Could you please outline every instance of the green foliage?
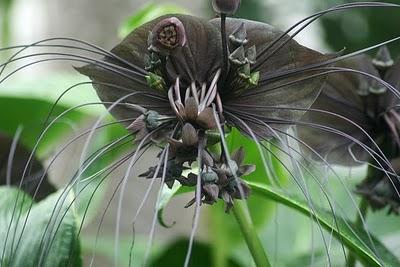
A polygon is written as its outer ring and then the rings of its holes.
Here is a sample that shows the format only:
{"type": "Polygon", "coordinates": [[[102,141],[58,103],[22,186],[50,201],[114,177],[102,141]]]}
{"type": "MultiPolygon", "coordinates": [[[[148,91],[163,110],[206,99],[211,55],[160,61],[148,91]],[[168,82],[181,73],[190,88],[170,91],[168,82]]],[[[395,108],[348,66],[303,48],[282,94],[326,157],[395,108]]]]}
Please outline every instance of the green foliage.
{"type": "MultiPolygon", "coordinates": [[[[33,149],[41,133],[45,128],[45,123],[53,104],[47,101],[39,99],[8,97],[0,97],[0,105],[7,113],[0,116],[0,130],[11,137],[14,135],[18,127],[22,127],[23,131],[20,140],[22,144],[31,149],[33,149]]],[[[84,113],[77,111],[71,111],[51,127],[40,143],[37,154],[43,156],[55,147],[54,146],[69,132],[72,131],[71,127],[68,123],[68,121],[76,123],[84,118],[84,113]]],[[[59,105],[54,107],[54,111],[53,115],[49,121],[50,122],[54,119],[54,115],[60,114],[68,109],[67,107],[59,105]]]]}
{"type": "Polygon", "coordinates": [[[65,200],[57,209],[64,218],[56,217],[58,219],[50,221],[51,216],[57,202],[61,195],[60,191],[35,205],[30,198],[21,191],[8,187],[0,187],[0,241],[0,250],[3,256],[1,260],[3,266],[22,266],[31,267],[38,266],[39,262],[44,266],[67,266],[71,265],[81,267],[80,246],[79,242],[76,238],[77,230],[75,208],[72,203],[74,196],[72,192],[65,196],[65,200]],[[45,236],[43,244],[41,244],[42,236],[45,236]],[[9,229],[10,222],[12,223],[9,229]]]}
{"type": "Polygon", "coordinates": [[[351,223],[328,211],[315,207],[313,211],[309,205],[295,197],[289,196],[278,190],[264,184],[250,183],[254,192],[260,195],[284,205],[296,210],[318,221],[324,228],[330,232],[332,232],[337,239],[351,250],[365,266],[380,266],[391,267],[400,266],[399,260],[377,239],[372,236],[370,241],[371,234],[367,233],[364,229],[359,229],[351,223]]]}
{"type": "Polygon", "coordinates": [[[184,14],[188,14],[188,12],[180,6],[172,4],[165,4],[155,3],[151,1],[145,5],[140,9],[133,15],[127,18],[122,24],[119,30],[119,35],[122,39],[126,36],[132,31],[141,25],[163,15],[170,14],[175,14],[179,13],[184,14]]]}
{"type": "MultiPolygon", "coordinates": [[[[397,37],[399,33],[398,28],[393,26],[399,24],[400,8],[359,8],[348,11],[335,12],[321,18],[321,23],[324,33],[326,43],[336,51],[340,51],[345,47],[348,52],[353,51],[397,37]]],[[[319,10],[328,6],[338,5],[338,1],[330,0],[329,3],[314,2],[315,10],[319,10]]],[[[398,44],[389,46],[394,55],[398,55],[400,51],[398,44]]],[[[349,0],[340,1],[346,3],[355,2],[349,0]]],[[[398,1],[391,1],[394,3],[398,4],[398,1]]]]}

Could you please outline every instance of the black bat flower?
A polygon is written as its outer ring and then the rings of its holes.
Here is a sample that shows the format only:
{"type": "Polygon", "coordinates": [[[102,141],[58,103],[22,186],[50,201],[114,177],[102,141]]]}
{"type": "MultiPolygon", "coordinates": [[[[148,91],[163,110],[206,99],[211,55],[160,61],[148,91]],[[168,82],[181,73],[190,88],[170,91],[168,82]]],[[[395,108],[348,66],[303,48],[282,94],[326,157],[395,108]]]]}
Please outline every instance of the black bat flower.
{"type": "Polygon", "coordinates": [[[400,196],[397,192],[400,188],[397,174],[400,170],[398,159],[400,155],[400,116],[399,112],[400,102],[398,89],[400,85],[400,60],[393,61],[386,47],[382,47],[374,59],[364,55],[348,60],[337,65],[333,70],[340,72],[329,76],[321,94],[311,108],[310,112],[304,117],[307,125],[299,126],[300,137],[317,153],[320,160],[324,157],[329,163],[351,166],[369,163],[375,168],[371,169],[367,179],[359,186],[358,191],[369,199],[372,206],[376,208],[382,208],[389,204],[391,211],[399,212],[400,196]]]}
{"type": "MultiPolygon", "coordinates": [[[[242,130],[246,135],[269,139],[272,135],[270,128],[248,118],[252,116],[264,123],[282,130],[287,128],[289,124],[278,123],[282,120],[297,120],[304,113],[295,108],[308,108],[319,94],[324,78],[305,79],[310,73],[283,75],[279,74],[298,68],[323,61],[329,57],[298,44],[288,36],[266,24],[240,19],[226,19],[223,12],[221,18],[208,21],[196,17],[184,15],[171,15],[158,18],[138,28],[110,52],[125,61],[117,60],[113,57],[105,57],[100,64],[90,64],[78,69],[81,73],[90,77],[98,94],[102,101],[115,104],[109,111],[119,120],[132,120],[132,124],[126,123],[127,128],[138,133],[137,140],[158,140],[162,137],[172,145],[175,164],[169,166],[181,165],[193,160],[193,149],[184,147],[187,142],[187,129],[191,129],[190,134],[194,135],[196,151],[199,147],[207,154],[205,143],[209,132],[224,129],[224,125],[236,127],[242,130]],[[266,109],[252,108],[251,106],[268,105],[266,109]],[[182,151],[190,151],[185,162],[182,151]],[[103,66],[107,65],[114,66],[113,70],[103,66]],[[181,152],[178,156],[177,147],[181,152]]],[[[214,168],[226,163],[227,156],[215,161],[203,161],[201,168],[214,168]]],[[[163,176],[152,169],[147,175],[163,176]]],[[[224,5],[223,1],[215,1],[214,5],[224,5]]],[[[171,186],[171,177],[164,178],[171,186]]]]}

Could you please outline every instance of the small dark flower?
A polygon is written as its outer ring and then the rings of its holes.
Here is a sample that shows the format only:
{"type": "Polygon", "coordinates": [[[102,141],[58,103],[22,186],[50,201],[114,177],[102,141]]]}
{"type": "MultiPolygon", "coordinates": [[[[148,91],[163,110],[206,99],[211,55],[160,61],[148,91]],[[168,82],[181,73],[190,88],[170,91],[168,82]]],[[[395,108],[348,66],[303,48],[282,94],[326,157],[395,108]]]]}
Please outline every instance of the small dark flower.
{"type": "MultiPolygon", "coordinates": [[[[202,194],[204,197],[203,203],[212,204],[217,201],[217,197],[221,198],[226,203],[226,211],[228,212],[233,205],[234,199],[247,199],[250,194],[250,187],[240,177],[246,176],[255,171],[255,165],[242,165],[245,155],[243,148],[241,147],[231,155],[231,159],[229,161],[215,162],[214,166],[207,166],[206,171],[201,174],[202,188],[202,194]]],[[[193,174],[191,174],[192,178],[193,181],[193,174]]]]}
{"type": "Polygon", "coordinates": [[[400,100],[397,95],[400,84],[400,60],[393,62],[386,47],[380,49],[375,60],[365,56],[361,56],[336,65],[342,72],[329,76],[320,96],[312,107],[310,112],[306,115],[304,124],[299,126],[300,137],[318,153],[321,158],[315,157],[320,160],[324,158],[331,163],[347,166],[351,166],[370,163],[382,171],[375,171],[373,177],[369,177],[359,187],[358,191],[367,196],[373,207],[382,207],[390,204],[392,210],[397,210],[400,203],[400,197],[396,191],[398,176],[393,174],[394,166],[384,158],[391,160],[400,157],[400,115],[399,110],[400,100]],[[380,83],[379,78],[395,87],[395,93],[388,89],[384,84],[380,83]],[[393,199],[398,203],[393,206],[393,199]],[[396,193],[396,198],[390,197],[396,193]],[[387,175],[386,171],[392,174],[387,175]]]}

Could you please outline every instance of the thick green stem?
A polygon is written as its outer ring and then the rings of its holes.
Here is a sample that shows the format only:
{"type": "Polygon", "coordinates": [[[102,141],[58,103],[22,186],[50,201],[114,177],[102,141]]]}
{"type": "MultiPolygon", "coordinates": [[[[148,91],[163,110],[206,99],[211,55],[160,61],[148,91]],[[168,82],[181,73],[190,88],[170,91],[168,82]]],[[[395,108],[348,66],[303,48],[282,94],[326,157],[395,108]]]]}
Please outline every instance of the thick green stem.
{"type": "Polygon", "coordinates": [[[265,250],[263,247],[252,222],[250,215],[243,201],[236,201],[233,208],[233,212],[241,230],[242,234],[244,237],[250,252],[252,256],[257,267],[270,267],[271,265],[269,261],[265,250]]]}
{"type": "MultiPolygon", "coordinates": [[[[363,220],[365,220],[368,210],[368,202],[363,198],[360,202],[359,207],[360,213],[357,214],[357,217],[354,224],[357,228],[361,229],[365,228],[363,226],[363,220]]],[[[350,250],[348,254],[347,267],[355,267],[356,265],[357,260],[356,259],[356,255],[351,251],[350,250]]]]}

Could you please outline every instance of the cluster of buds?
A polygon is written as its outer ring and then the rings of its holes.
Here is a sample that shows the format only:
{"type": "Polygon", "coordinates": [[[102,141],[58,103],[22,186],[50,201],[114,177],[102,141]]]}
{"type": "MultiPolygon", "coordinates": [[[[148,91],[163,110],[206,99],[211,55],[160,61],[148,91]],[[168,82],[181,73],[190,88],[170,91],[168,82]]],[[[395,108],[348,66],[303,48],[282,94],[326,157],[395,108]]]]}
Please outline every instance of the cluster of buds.
{"type": "MultiPolygon", "coordinates": [[[[250,187],[240,178],[251,174],[255,169],[255,165],[249,165],[243,164],[245,154],[243,148],[240,148],[230,155],[229,160],[224,156],[217,156],[210,152],[206,147],[207,139],[207,135],[202,134],[200,130],[196,130],[191,124],[186,123],[182,129],[181,140],[169,139],[170,149],[170,153],[164,175],[166,185],[171,188],[175,181],[179,182],[182,186],[195,187],[200,179],[201,197],[203,203],[212,205],[221,199],[226,203],[226,213],[232,208],[235,199],[247,199],[250,194],[250,187]],[[183,175],[183,170],[193,169],[193,161],[201,162],[201,166],[195,166],[199,169],[198,173],[190,172],[187,176],[183,175]],[[201,159],[198,161],[199,149],[201,159]]],[[[164,165],[158,168],[152,167],[140,176],[150,178],[156,177],[159,178],[163,177],[163,173],[164,165]],[[157,176],[154,174],[158,170],[157,176]]],[[[194,198],[185,206],[188,207],[195,203],[196,199],[194,198]]]]}
{"type": "Polygon", "coordinates": [[[236,79],[229,82],[238,88],[237,93],[239,93],[243,90],[257,86],[260,78],[260,74],[259,71],[252,72],[252,67],[256,62],[257,55],[256,46],[254,45],[248,48],[246,46],[248,42],[246,28],[244,23],[241,23],[238,28],[233,31],[229,36],[230,48],[230,52],[229,59],[231,67],[231,71],[237,72],[238,75],[235,75],[236,79]]]}

